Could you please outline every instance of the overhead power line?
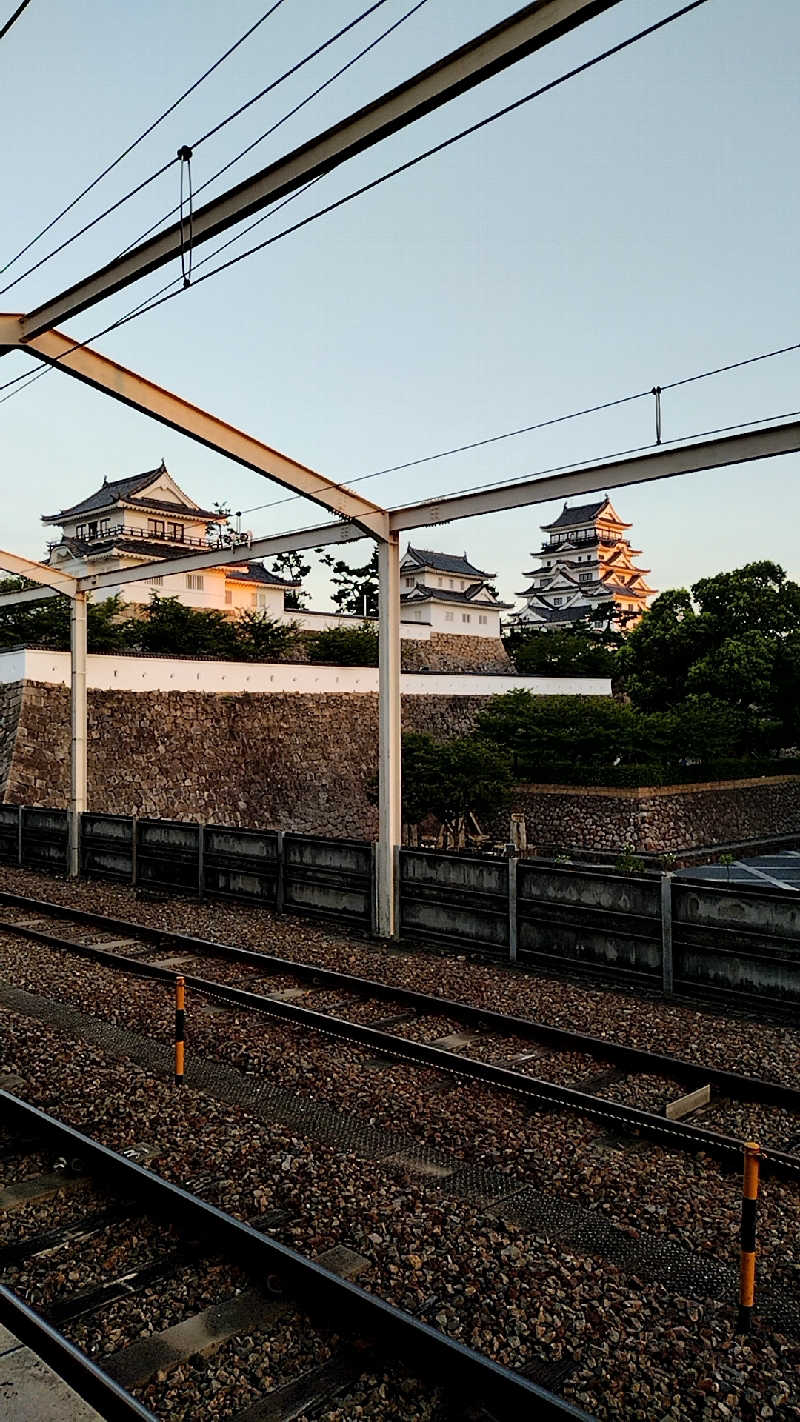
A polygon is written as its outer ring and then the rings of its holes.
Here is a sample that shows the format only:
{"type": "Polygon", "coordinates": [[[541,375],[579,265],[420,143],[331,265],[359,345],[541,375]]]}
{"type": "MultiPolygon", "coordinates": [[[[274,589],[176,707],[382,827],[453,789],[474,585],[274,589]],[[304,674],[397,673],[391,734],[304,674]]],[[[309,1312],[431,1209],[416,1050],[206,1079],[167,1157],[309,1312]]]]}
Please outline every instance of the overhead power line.
{"type": "MultiPolygon", "coordinates": [[[[179,161],[177,155],[171,158],[112,204],[0,289],[0,295],[5,293],[63,251],[159,178],[179,161]]],[[[371,14],[385,4],[388,0],[374,0],[370,6],[283,73],[269,85],[210,130],[188,145],[194,151],[209,137],[223,128],[236,117],[275,89],[371,14]]],[[[252,29],[167,110],[132,144],[30,242],[0,270],[0,276],[26,251],[48,231],[140,142],[174,110],[180,102],[240,44],[252,33],[252,29]]],[[[278,0],[258,23],[268,18],[285,0],[278,0]]]]}
{"type": "Polygon", "coordinates": [[[20,17],[31,0],[22,0],[17,8],[0,30],[0,40],[2,40],[10,30],[15,23],[20,17]]]}
{"type": "MultiPolygon", "coordinates": [[[[418,0],[415,4],[342,66],[332,75],[204,181],[195,191],[195,197],[256,148],[352,67],[425,5],[429,0],[418,0]]],[[[120,255],[124,255],[153,233],[180,210],[176,204],[125,248],[120,255]]]]}
{"type": "Polygon", "coordinates": [[[192,93],[232,55],[277,10],[284,0],[275,0],[274,4],[263,13],[260,18],[186,89],[134,140],[85,187],[34,237],[0,268],[0,275],[7,270],[61,220],[163,122],[192,93]]]}

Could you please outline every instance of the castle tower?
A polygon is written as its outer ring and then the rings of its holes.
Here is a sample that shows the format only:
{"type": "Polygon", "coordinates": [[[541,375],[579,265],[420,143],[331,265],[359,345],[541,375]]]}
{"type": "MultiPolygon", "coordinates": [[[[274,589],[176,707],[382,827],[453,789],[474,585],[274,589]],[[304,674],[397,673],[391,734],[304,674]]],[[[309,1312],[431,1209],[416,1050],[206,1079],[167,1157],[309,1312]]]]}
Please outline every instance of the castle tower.
{"type": "Polygon", "coordinates": [[[546,538],[537,554],[540,566],[525,574],[532,582],[518,595],[525,599],[525,606],[510,619],[516,627],[551,629],[577,623],[594,616],[616,627],[632,625],[646,608],[648,600],[657,590],[648,585],[645,576],[650,570],[636,567],[633,560],[642,552],[632,548],[624,532],[632,526],[620,519],[607,496],[599,501],[570,507],[565,503],[562,513],[550,524],[541,527],[546,538]]]}

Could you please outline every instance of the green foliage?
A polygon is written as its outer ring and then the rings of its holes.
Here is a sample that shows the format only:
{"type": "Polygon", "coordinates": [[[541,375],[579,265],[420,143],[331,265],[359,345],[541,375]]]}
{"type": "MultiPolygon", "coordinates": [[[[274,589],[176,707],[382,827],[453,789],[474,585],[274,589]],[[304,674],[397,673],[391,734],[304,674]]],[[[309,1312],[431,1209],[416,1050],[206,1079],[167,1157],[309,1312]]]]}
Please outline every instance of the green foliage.
{"type": "MultiPolygon", "coordinates": [[[[68,599],[64,597],[47,598],[40,603],[25,603],[15,607],[0,608],[0,649],[16,646],[41,647],[50,650],[68,650],[70,645],[70,612],[68,599]]],[[[110,598],[98,603],[89,602],[87,619],[89,650],[95,652],[111,652],[123,650],[127,644],[123,625],[119,623],[120,598],[110,598]]]]}
{"type": "Polygon", "coordinates": [[[378,636],[376,631],[366,624],[349,628],[335,628],[320,632],[308,641],[308,653],[310,661],[318,663],[329,663],[337,665],[374,666],[378,664],[378,636]]]}
{"type": "MultiPolygon", "coordinates": [[[[311,570],[311,565],[305,561],[303,553],[295,550],[282,553],[274,558],[271,571],[278,576],[291,581],[302,582],[311,570]]],[[[287,609],[299,610],[307,605],[306,595],[302,588],[297,589],[287,589],[284,595],[284,604],[287,609]]]]}
{"type": "Polygon", "coordinates": [[[681,705],[664,712],[645,712],[610,698],[538,697],[522,690],[493,698],[477,717],[477,733],[510,754],[515,779],[535,783],[633,786],[770,773],[784,768],[784,763],[766,760],[771,727],[746,711],[709,697],[690,697],[681,705]]]}
{"type": "Polygon", "coordinates": [[[615,862],[614,868],[619,872],[631,875],[644,872],[645,866],[644,861],[636,855],[632,844],[626,843],[623,847],[622,851],[615,862]]]}
{"type": "Polygon", "coordinates": [[[699,580],[691,589],[672,590],[658,597],[626,639],[618,655],[619,680],[636,708],[657,711],[678,706],[690,697],[708,698],[751,713],[752,717],[775,721],[777,741],[790,745],[800,734],[798,699],[800,691],[800,585],[789,580],[782,568],[768,560],[699,580]]]}
{"type": "Polygon", "coordinates": [[[296,646],[298,638],[298,628],[296,623],[285,623],[273,619],[264,611],[248,610],[239,614],[234,623],[237,642],[237,659],[252,662],[265,662],[287,659],[296,646]]]}
{"type": "Polygon", "coordinates": [[[378,594],[379,580],[378,551],[376,545],[367,563],[355,567],[342,560],[334,560],[332,553],[323,555],[319,561],[332,568],[331,580],[335,588],[333,599],[340,611],[356,616],[378,617],[378,594]]]}
{"type": "Polygon", "coordinates": [[[206,656],[237,660],[239,655],[239,645],[235,621],[218,610],[198,610],[184,605],[175,597],[164,597],[154,594],[142,617],[128,620],[126,624],[129,646],[138,651],[158,655],[183,655],[206,656]]]}
{"type": "Polygon", "coordinates": [[[611,633],[601,636],[586,629],[563,628],[550,631],[538,630],[526,631],[516,630],[504,638],[504,644],[520,674],[530,675],[568,676],[574,675],[612,677],[615,671],[619,635],[611,633]]]}
{"type": "Polygon", "coordinates": [[[430,734],[406,732],[403,736],[403,818],[406,823],[416,824],[430,814],[444,824],[453,825],[471,813],[478,817],[493,812],[508,799],[512,783],[510,756],[496,747],[474,737],[438,741],[430,734]]]}

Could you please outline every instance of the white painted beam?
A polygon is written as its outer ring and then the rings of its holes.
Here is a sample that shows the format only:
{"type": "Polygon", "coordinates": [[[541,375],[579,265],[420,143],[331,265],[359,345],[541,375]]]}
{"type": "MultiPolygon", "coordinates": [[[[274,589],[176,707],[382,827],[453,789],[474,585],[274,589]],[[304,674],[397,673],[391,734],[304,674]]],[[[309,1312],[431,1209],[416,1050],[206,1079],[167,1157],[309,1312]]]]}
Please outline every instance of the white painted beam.
{"type": "Polygon", "coordinates": [[[0,610],[6,607],[29,603],[37,603],[59,595],[54,589],[41,587],[27,589],[21,592],[4,594],[0,595],[0,610]]]}
{"type": "MultiPolygon", "coordinates": [[[[194,248],[364,151],[619,3],[619,0],[536,0],[305,144],[197,210],[192,220],[192,240],[194,248]]],[[[28,340],[54,327],[179,256],[184,241],[180,223],[175,223],[42,305],[21,320],[22,336],[28,340]]]]}
{"type": "MultiPolygon", "coordinates": [[[[76,578],[55,568],[0,549],[0,569],[15,576],[21,576],[44,587],[69,596],[74,596],[77,589],[77,582],[76,578]]],[[[22,598],[25,594],[9,594],[15,600],[22,598]]]]}
{"type": "Polygon", "coordinates": [[[104,587],[114,587],[143,580],[154,575],[166,576],[217,567],[234,565],[280,554],[287,551],[300,550],[363,539],[365,535],[362,527],[349,523],[332,523],[254,540],[251,545],[227,550],[212,549],[208,552],[144,562],[136,566],[80,578],[77,585],[80,591],[92,591],[104,587]]]}
{"type": "Polygon", "coordinates": [[[794,421],[760,430],[693,442],[673,448],[658,447],[654,452],[630,458],[607,461],[547,476],[541,476],[470,493],[452,495],[390,510],[390,526],[394,532],[447,523],[459,519],[494,513],[518,507],[733,465],[800,452],[800,422],[794,421]]]}
{"type": "MultiPolygon", "coordinates": [[[[380,506],[297,461],[127,368],[87,347],[79,346],[63,332],[50,331],[23,346],[30,354],[119,401],[150,416],[165,425],[249,468],[342,517],[357,520],[363,531],[381,537],[387,532],[386,514],[380,506]]],[[[0,314],[0,345],[20,342],[19,317],[0,314]]]]}
{"type": "Polygon", "coordinates": [[[399,539],[379,543],[379,835],[377,865],[377,900],[376,927],[379,937],[392,937],[396,931],[395,917],[394,870],[395,850],[401,838],[401,681],[399,539]]]}
{"type": "Polygon", "coordinates": [[[80,820],[87,807],[88,761],[87,756],[88,724],[87,673],[87,643],[88,611],[86,594],[78,593],[72,599],[70,606],[71,719],[70,807],[69,824],[69,872],[71,877],[78,877],[80,870],[80,820]]]}

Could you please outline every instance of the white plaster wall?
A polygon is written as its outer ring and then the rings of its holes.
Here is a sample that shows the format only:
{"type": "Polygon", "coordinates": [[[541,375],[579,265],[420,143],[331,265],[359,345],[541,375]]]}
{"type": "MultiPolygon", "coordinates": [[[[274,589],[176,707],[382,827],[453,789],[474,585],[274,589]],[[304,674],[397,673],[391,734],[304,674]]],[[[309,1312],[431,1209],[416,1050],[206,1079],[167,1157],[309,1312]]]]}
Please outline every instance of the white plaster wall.
{"type": "MultiPolygon", "coordinates": [[[[229,692],[376,693],[378,688],[378,668],[336,667],[295,664],[250,664],[218,661],[206,662],[168,658],[127,657],[94,655],[88,656],[87,683],[91,689],[146,692],[161,691],[229,692]]],[[[402,689],[405,694],[488,696],[523,688],[537,695],[611,696],[609,678],[572,678],[406,673],[402,674],[402,689]]],[[[0,653],[0,685],[25,680],[67,686],[70,680],[70,660],[68,652],[29,651],[0,653]]]]}

